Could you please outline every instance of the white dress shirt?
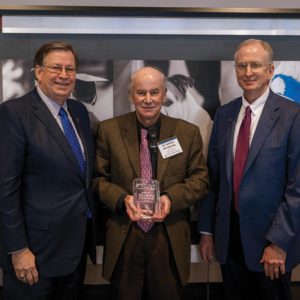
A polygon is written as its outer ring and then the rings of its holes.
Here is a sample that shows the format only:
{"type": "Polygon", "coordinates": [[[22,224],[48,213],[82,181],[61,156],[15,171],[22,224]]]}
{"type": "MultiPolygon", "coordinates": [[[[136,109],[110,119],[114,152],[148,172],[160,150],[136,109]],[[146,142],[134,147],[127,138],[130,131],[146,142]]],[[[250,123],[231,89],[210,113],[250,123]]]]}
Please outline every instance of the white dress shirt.
{"type": "Polygon", "coordinates": [[[235,156],[235,152],[237,140],[238,135],[241,124],[245,114],[246,107],[250,105],[251,113],[251,123],[250,130],[249,143],[249,147],[250,147],[257,125],[263,110],[264,106],[269,95],[269,88],[268,88],[263,95],[254,101],[253,103],[249,104],[243,96],[242,99],[242,105],[237,119],[234,133],[233,146],[233,157],[235,156]]]}
{"type": "MultiPolygon", "coordinates": [[[[63,132],[64,132],[59,113],[61,106],[59,105],[54,101],[45,95],[38,85],[37,86],[37,91],[39,95],[51,113],[63,132]]],[[[82,153],[84,153],[83,154],[85,158],[85,154],[83,144],[81,139],[78,133],[75,125],[70,114],[69,114],[66,102],[65,102],[63,106],[63,107],[67,113],[69,119],[74,130],[80,145],[82,153]]]]}

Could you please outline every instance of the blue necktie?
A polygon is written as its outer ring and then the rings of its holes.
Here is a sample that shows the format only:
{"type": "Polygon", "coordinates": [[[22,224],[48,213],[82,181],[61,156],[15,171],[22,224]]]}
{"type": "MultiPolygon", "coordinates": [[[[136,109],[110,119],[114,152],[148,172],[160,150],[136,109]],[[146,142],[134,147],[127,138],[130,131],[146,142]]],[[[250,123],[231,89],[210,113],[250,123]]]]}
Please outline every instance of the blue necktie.
{"type": "Polygon", "coordinates": [[[68,117],[67,113],[63,107],[61,107],[59,112],[59,116],[60,116],[63,129],[63,130],[68,142],[72,149],[77,159],[82,174],[85,174],[85,170],[86,166],[84,157],[77,137],[74,129],[68,117]]]}

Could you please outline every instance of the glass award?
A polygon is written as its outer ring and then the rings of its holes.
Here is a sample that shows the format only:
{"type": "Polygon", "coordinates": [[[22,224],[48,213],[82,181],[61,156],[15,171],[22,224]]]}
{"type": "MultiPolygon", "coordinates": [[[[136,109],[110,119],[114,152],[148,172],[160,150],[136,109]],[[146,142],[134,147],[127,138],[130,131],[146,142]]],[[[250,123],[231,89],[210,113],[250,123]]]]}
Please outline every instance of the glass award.
{"type": "Polygon", "coordinates": [[[155,212],[159,209],[160,189],[159,185],[159,181],[152,179],[144,179],[138,178],[133,180],[133,190],[134,202],[138,209],[138,213],[142,215],[142,219],[148,219],[152,217],[155,212]]]}

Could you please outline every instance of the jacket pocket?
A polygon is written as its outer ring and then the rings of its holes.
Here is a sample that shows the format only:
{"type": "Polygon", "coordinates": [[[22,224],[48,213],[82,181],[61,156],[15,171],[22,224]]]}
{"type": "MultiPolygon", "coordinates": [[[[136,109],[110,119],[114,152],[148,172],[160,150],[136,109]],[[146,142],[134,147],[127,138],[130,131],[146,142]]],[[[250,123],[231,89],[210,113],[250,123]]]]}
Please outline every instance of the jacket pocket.
{"type": "Polygon", "coordinates": [[[26,224],[28,228],[44,230],[48,231],[49,229],[50,231],[50,220],[48,218],[34,217],[27,217],[26,220],[26,224]]]}

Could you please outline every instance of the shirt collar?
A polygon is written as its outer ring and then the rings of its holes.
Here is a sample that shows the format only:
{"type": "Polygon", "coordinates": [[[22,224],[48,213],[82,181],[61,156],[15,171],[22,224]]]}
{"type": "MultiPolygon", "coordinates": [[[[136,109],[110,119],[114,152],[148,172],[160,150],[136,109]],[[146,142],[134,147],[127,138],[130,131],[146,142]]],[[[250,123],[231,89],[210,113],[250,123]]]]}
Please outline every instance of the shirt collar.
{"type": "MultiPolygon", "coordinates": [[[[155,124],[149,127],[153,127],[153,126],[156,127],[156,128],[158,131],[159,132],[161,121],[161,116],[159,116],[159,117],[155,124]]],[[[136,118],[137,122],[137,126],[139,131],[143,128],[147,130],[150,128],[148,127],[149,128],[147,128],[141,124],[139,120],[137,119],[139,118],[136,118]]]]}
{"type": "MultiPolygon", "coordinates": [[[[157,138],[159,141],[159,136],[161,124],[161,115],[154,125],[150,126],[152,127],[156,127],[157,134],[157,138]]],[[[140,144],[141,130],[142,128],[146,129],[148,131],[149,128],[144,127],[139,121],[138,118],[136,118],[137,122],[137,127],[139,142],[140,144]]]]}
{"type": "MultiPolygon", "coordinates": [[[[44,93],[38,85],[37,86],[37,91],[42,100],[50,111],[52,115],[56,118],[58,117],[59,109],[60,111],[61,106],[59,105],[54,101],[44,94],[44,93]]],[[[67,110],[67,103],[65,102],[63,106],[63,108],[67,110]]]]}
{"type": "MultiPolygon", "coordinates": [[[[267,100],[268,97],[270,92],[269,87],[264,93],[263,95],[262,95],[252,103],[250,105],[251,111],[255,116],[259,113],[267,100]]],[[[244,97],[243,95],[242,98],[242,105],[245,110],[248,105],[249,107],[249,104],[244,97]]]]}

